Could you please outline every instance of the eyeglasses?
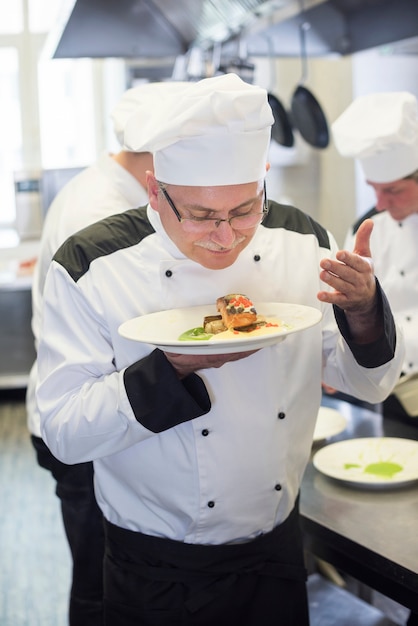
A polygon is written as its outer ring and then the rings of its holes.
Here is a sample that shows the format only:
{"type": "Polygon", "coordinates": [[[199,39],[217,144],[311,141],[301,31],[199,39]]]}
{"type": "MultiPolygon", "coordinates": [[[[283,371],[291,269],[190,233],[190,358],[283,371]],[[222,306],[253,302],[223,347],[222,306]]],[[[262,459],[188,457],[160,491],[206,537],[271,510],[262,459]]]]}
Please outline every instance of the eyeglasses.
{"type": "Polygon", "coordinates": [[[234,215],[228,218],[223,219],[219,218],[193,217],[182,217],[176,207],[165,187],[164,183],[157,181],[161,192],[169,205],[175,214],[179,222],[183,224],[186,229],[190,231],[211,231],[215,227],[217,229],[222,222],[227,222],[233,228],[238,230],[243,229],[249,229],[258,225],[268,213],[269,209],[267,201],[266,186],[265,180],[263,187],[263,210],[260,212],[250,212],[234,215]]]}

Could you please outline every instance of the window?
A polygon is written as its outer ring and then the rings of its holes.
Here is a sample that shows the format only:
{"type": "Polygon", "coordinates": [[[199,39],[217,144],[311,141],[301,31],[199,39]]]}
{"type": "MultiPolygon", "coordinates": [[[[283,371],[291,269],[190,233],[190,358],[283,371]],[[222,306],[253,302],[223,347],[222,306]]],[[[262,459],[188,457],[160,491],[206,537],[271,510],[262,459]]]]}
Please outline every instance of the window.
{"type": "Polygon", "coordinates": [[[13,171],[19,168],[22,149],[22,137],[20,99],[19,95],[18,74],[19,69],[17,48],[0,48],[0,97],[2,105],[2,114],[0,118],[0,135],[1,139],[0,150],[0,195],[1,199],[0,212],[0,225],[14,222],[15,209],[13,171]]]}
{"type": "Polygon", "coordinates": [[[13,34],[22,32],[23,28],[23,5],[22,0],[13,0],[13,2],[7,2],[5,1],[0,3],[0,34],[13,34]]]}
{"type": "Polygon", "coordinates": [[[111,126],[110,111],[126,87],[126,63],[120,59],[48,59],[43,53],[49,30],[54,27],[74,0],[14,0],[10,3],[3,0],[0,4],[0,98],[2,113],[0,120],[0,226],[3,230],[17,228],[15,180],[18,171],[25,180],[26,173],[31,180],[35,172],[39,177],[44,169],[83,167],[93,162],[103,149],[117,150],[111,126]]]}
{"type": "Polygon", "coordinates": [[[0,227],[14,227],[16,220],[16,201],[14,181],[16,171],[39,171],[43,169],[62,167],[77,167],[87,165],[96,158],[96,135],[103,130],[101,120],[94,115],[94,89],[95,81],[94,70],[101,62],[87,59],[52,59],[39,61],[47,34],[63,5],[63,0],[13,0],[13,3],[0,2],[0,94],[2,113],[0,120],[0,227]]]}
{"type": "Polygon", "coordinates": [[[46,169],[60,167],[76,167],[90,164],[95,158],[95,136],[93,84],[92,72],[93,68],[93,61],[86,59],[69,60],[65,59],[57,59],[39,63],[39,86],[40,128],[42,152],[42,167],[46,169]]]}
{"type": "Polygon", "coordinates": [[[28,0],[28,13],[29,31],[33,33],[46,33],[50,30],[62,9],[63,1],[55,0],[28,0]]]}

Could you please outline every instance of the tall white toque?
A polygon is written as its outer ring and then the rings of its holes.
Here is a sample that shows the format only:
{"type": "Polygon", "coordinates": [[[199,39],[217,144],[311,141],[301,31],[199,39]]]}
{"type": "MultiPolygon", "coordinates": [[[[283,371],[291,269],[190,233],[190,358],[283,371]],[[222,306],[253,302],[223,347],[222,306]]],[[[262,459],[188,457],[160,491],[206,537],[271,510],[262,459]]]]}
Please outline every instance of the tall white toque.
{"type": "Polygon", "coordinates": [[[246,83],[235,74],[226,74],[188,84],[180,93],[170,94],[160,101],[146,121],[135,114],[127,122],[125,132],[125,148],[135,151],[153,152],[155,175],[158,180],[170,184],[192,186],[215,186],[239,184],[257,181],[265,176],[273,117],[265,89],[246,83]]]}
{"type": "Polygon", "coordinates": [[[409,175],[418,170],[418,102],[413,94],[406,92],[389,92],[371,94],[357,98],[331,126],[334,142],[341,155],[358,158],[367,180],[377,183],[393,182],[409,175]]]}

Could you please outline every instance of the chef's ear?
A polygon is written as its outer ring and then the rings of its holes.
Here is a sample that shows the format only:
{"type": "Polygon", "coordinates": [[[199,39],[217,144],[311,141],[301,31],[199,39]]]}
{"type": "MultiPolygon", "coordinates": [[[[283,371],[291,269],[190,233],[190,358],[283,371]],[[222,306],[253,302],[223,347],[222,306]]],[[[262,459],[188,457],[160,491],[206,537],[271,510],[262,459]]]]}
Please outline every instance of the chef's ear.
{"type": "Polygon", "coordinates": [[[266,174],[270,169],[271,165],[268,161],[266,164],[266,174]]]}
{"type": "Polygon", "coordinates": [[[158,200],[159,186],[157,181],[153,173],[149,169],[146,173],[146,179],[149,199],[149,203],[154,210],[158,211],[158,200]]]}

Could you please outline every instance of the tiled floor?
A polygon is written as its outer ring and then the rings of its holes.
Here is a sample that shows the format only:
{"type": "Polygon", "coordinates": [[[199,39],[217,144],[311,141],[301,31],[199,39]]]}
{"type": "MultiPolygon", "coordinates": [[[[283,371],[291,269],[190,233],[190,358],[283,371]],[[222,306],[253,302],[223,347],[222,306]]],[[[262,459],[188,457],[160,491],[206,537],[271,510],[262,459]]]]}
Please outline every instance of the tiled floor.
{"type": "MultiPolygon", "coordinates": [[[[371,605],[378,610],[390,620],[390,622],[401,626],[405,625],[409,616],[409,611],[403,606],[347,575],[342,572],[337,571],[334,567],[325,562],[317,560],[312,555],[307,557],[309,565],[309,570],[316,573],[320,573],[325,581],[332,582],[337,586],[337,592],[339,587],[343,590],[371,605]]],[[[315,623],[310,626],[326,626],[326,624],[315,623]]],[[[311,589],[317,589],[316,582],[311,589]]],[[[345,626],[345,622],[343,622],[337,626],[345,626]]],[[[353,626],[357,626],[357,622],[353,622],[353,626]]],[[[362,622],[359,622],[359,626],[363,626],[362,622]]],[[[347,602],[345,602],[345,608],[347,608],[347,602]]]]}
{"type": "Polygon", "coordinates": [[[389,618],[384,612],[357,597],[349,591],[332,583],[316,572],[308,578],[308,588],[310,615],[311,626],[395,626],[399,623],[389,618]]]}
{"type": "MultiPolygon", "coordinates": [[[[26,426],[26,420],[23,391],[7,392],[0,390],[0,500],[1,504],[0,529],[0,626],[67,626],[67,602],[70,579],[71,560],[62,525],[58,500],[54,492],[54,482],[50,474],[38,466],[26,426]]],[[[326,618],[318,617],[318,603],[326,602],[314,585],[311,598],[313,609],[313,626],[363,626],[352,613],[354,621],[347,621],[347,614],[339,615],[338,606],[346,611],[346,606],[338,602],[338,587],[335,596],[327,595],[327,602],[331,602],[326,618]]],[[[394,623],[404,626],[408,613],[407,609],[371,591],[372,603],[394,623]]],[[[355,581],[346,579],[347,589],[357,592],[358,586],[355,581]]],[[[388,626],[386,621],[367,622],[375,626],[388,626]]],[[[377,620],[382,619],[379,614],[371,612],[377,620]]]]}
{"type": "Polygon", "coordinates": [[[59,502],[54,493],[54,482],[51,476],[37,465],[26,427],[24,407],[21,394],[0,392],[0,500],[1,504],[0,531],[0,626],[67,626],[67,599],[70,580],[70,557],[64,534],[59,507],[59,502]]]}

